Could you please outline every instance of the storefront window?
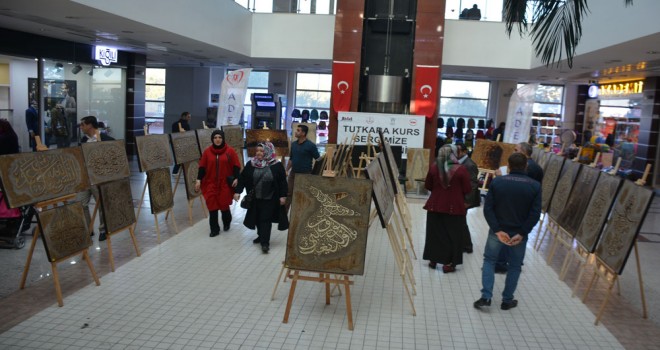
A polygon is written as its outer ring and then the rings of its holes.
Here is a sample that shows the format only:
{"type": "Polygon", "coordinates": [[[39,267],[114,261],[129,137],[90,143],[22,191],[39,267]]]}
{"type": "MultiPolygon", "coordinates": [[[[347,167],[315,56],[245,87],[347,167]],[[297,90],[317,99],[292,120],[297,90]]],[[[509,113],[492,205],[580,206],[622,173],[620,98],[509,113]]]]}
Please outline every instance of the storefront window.
{"type": "Polygon", "coordinates": [[[147,68],[145,79],[146,83],[145,88],[145,122],[149,127],[149,132],[152,134],[164,134],[165,97],[166,69],[162,68],[147,68]]]}
{"type": "Polygon", "coordinates": [[[459,132],[458,138],[462,139],[462,133],[467,132],[469,120],[473,118],[475,125],[473,133],[476,133],[480,125],[484,126],[487,115],[487,111],[489,99],[490,86],[490,82],[478,81],[446,80],[441,81],[441,93],[439,113],[440,113],[438,130],[439,136],[443,137],[447,136],[448,127],[452,127],[450,135],[460,127],[459,118],[465,123],[459,132]]]}
{"type": "Polygon", "coordinates": [[[269,73],[266,71],[252,71],[250,74],[247,88],[244,101],[244,107],[243,116],[244,124],[246,124],[245,128],[252,128],[251,123],[252,110],[251,97],[252,93],[268,93],[268,87],[269,73]]]}
{"type": "MultiPolygon", "coordinates": [[[[306,73],[297,73],[296,80],[296,89],[295,108],[301,112],[307,110],[310,114],[309,122],[317,123],[317,133],[321,136],[326,136],[329,122],[327,116],[330,112],[330,103],[332,79],[332,74],[306,73]],[[319,115],[310,113],[315,109],[319,115]]],[[[295,121],[300,122],[302,118],[298,117],[295,121]]],[[[322,141],[318,137],[317,140],[322,141]]]]}

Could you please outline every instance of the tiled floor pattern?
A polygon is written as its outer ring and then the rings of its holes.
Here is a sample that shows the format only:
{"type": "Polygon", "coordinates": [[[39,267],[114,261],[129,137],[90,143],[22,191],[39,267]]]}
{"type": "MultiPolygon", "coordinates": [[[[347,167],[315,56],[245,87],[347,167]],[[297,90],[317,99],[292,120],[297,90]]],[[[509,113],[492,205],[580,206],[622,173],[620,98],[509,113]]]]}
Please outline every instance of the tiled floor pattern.
{"type": "MultiPolygon", "coordinates": [[[[288,325],[282,323],[290,283],[280,284],[274,301],[270,301],[270,296],[285,253],[286,233],[274,231],[270,254],[264,256],[251,241],[255,235],[241,225],[242,217],[241,209],[236,207],[233,228],[215,238],[208,238],[207,221],[197,217],[197,224],[176,235],[165,234],[166,241],[145,250],[141,258],[133,258],[130,246],[117,239],[116,254],[126,255],[117,272],[104,275],[98,288],[92,284],[66,295],[63,308],[56,307],[51,281],[37,282],[43,290],[35,299],[52,298],[49,306],[0,335],[0,349],[379,349],[619,349],[624,347],[605,326],[593,326],[594,312],[578,299],[570,297],[572,284],[558,281],[556,271],[544,261],[544,255],[532,251],[530,243],[516,298],[520,300],[519,308],[508,311],[499,310],[499,295],[503,286],[503,275],[496,278],[495,297],[490,312],[480,312],[472,308],[472,302],[479,297],[481,256],[487,230],[480,208],[471,212],[469,218],[476,254],[467,255],[457,273],[445,275],[440,271],[430,270],[420,256],[423,248],[425,213],[420,200],[409,200],[415,224],[415,244],[420,260],[413,261],[418,293],[414,298],[418,316],[412,316],[385,231],[374,224],[369,234],[365,276],[357,276],[351,291],[355,330],[347,331],[346,307],[343,297],[334,296],[330,305],[325,305],[323,285],[312,282],[299,282],[288,325]]],[[[184,209],[176,212],[180,230],[188,227],[186,205],[181,205],[184,209]]],[[[77,278],[91,282],[88,272],[83,271],[77,278]]],[[[643,327],[658,330],[637,316],[643,327]]],[[[29,290],[30,285],[26,290],[11,294],[3,302],[29,290]]],[[[84,266],[73,266],[66,270],[80,269],[84,266]]]]}

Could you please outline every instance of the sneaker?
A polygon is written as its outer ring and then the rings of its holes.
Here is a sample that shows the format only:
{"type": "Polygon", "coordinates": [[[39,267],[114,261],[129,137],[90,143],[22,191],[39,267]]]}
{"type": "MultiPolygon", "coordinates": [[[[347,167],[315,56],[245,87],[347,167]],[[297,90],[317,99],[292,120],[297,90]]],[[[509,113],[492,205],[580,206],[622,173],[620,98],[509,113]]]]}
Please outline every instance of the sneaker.
{"type": "Polygon", "coordinates": [[[480,298],[480,299],[474,302],[473,304],[474,308],[479,309],[480,309],[483,307],[490,306],[491,304],[491,299],[480,298]]]}
{"type": "Polygon", "coordinates": [[[269,250],[269,247],[267,246],[262,246],[262,251],[264,254],[268,254],[269,250]]]}
{"type": "Polygon", "coordinates": [[[471,245],[470,247],[466,247],[464,248],[464,252],[468,254],[472,254],[473,252],[473,248],[471,245]]]}
{"type": "Polygon", "coordinates": [[[454,265],[450,264],[446,265],[443,265],[442,269],[443,271],[443,273],[452,273],[456,271],[456,267],[454,265]]]}
{"type": "Polygon", "coordinates": [[[230,223],[225,223],[227,224],[223,224],[223,229],[224,231],[228,231],[230,228],[230,223]]]}
{"type": "Polygon", "coordinates": [[[261,241],[260,237],[258,237],[252,241],[254,242],[252,243],[257,244],[261,242],[261,241]]]}
{"type": "Polygon", "coordinates": [[[215,237],[219,235],[221,233],[217,232],[211,232],[209,236],[211,237],[215,237]]]}
{"type": "Polygon", "coordinates": [[[105,241],[107,239],[106,234],[106,232],[100,232],[99,237],[99,241],[105,241]]]}
{"type": "Polygon", "coordinates": [[[514,299],[515,300],[513,300],[509,302],[502,302],[501,307],[502,310],[509,310],[513,308],[517,307],[518,301],[514,299]]]}

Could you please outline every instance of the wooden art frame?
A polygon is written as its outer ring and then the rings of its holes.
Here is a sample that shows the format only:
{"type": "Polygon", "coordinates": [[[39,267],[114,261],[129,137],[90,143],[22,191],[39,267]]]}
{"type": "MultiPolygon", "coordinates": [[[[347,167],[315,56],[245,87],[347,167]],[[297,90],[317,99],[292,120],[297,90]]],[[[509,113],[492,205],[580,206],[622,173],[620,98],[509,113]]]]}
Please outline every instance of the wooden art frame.
{"type": "Polygon", "coordinates": [[[421,179],[425,179],[429,169],[430,149],[412,148],[407,149],[406,182],[406,190],[409,191],[416,190],[418,185],[415,180],[421,179]]]}
{"type": "Polygon", "coordinates": [[[40,152],[19,153],[0,156],[0,182],[7,203],[10,208],[15,208],[72,194],[86,190],[91,186],[85,165],[81,147],[71,147],[40,152]]]}
{"type": "Polygon", "coordinates": [[[364,269],[372,192],[372,180],[339,177],[324,177],[306,174],[297,174],[294,188],[285,264],[290,269],[350,275],[363,275],[364,269]]]}
{"type": "Polygon", "coordinates": [[[279,157],[285,157],[289,155],[289,145],[288,136],[285,130],[255,129],[246,129],[246,144],[248,157],[254,157],[257,145],[262,142],[269,140],[274,146],[276,150],[276,155],[279,157]]]}
{"type": "MultiPolygon", "coordinates": [[[[235,150],[239,158],[239,161],[242,168],[245,164],[245,161],[243,155],[244,140],[243,135],[243,130],[241,126],[235,125],[225,125],[221,127],[225,136],[225,142],[235,150]]],[[[279,156],[279,152],[277,155],[279,156]]]]}
{"type": "Polygon", "coordinates": [[[567,204],[575,182],[582,166],[580,163],[570,161],[564,162],[564,164],[561,173],[554,190],[550,204],[548,209],[548,213],[551,218],[556,221],[563,211],[566,205],[567,204]]]}
{"type": "Polygon", "coordinates": [[[394,194],[391,188],[388,187],[388,177],[384,174],[388,171],[384,155],[382,152],[366,166],[366,171],[368,179],[372,180],[373,197],[382,228],[387,228],[394,211],[394,194]]]}
{"type": "Polygon", "coordinates": [[[212,141],[211,136],[213,131],[218,129],[196,129],[195,131],[197,139],[198,147],[201,155],[203,153],[205,149],[212,145],[212,141]]]}
{"type": "Polygon", "coordinates": [[[103,212],[103,218],[107,232],[112,233],[117,232],[135,223],[136,219],[134,208],[131,188],[129,178],[128,177],[99,185],[101,208],[103,212]]]}
{"type": "Polygon", "coordinates": [[[187,131],[185,132],[175,132],[170,134],[174,158],[176,164],[182,164],[193,160],[197,160],[201,157],[201,153],[199,150],[199,145],[195,131],[187,131]]]}
{"type": "Polygon", "coordinates": [[[652,189],[640,186],[628,180],[624,180],[614,204],[606,227],[595,249],[595,254],[597,258],[614,271],[621,275],[631,251],[636,241],[637,236],[653,199],[654,193],[652,189]]]}
{"type": "Polygon", "coordinates": [[[170,142],[170,137],[166,133],[161,135],[154,135],[136,136],[136,143],[139,167],[141,172],[146,172],[150,170],[172,166],[174,162],[170,142]]]}
{"type": "Polygon", "coordinates": [[[93,244],[89,232],[87,223],[83,212],[83,208],[81,202],[74,202],[72,203],[37,212],[38,220],[42,238],[49,262],[55,262],[68,257],[88,248],[93,244]]]}
{"type": "Polygon", "coordinates": [[[564,162],[564,158],[553,154],[550,158],[547,166],[544,172],[544,175],[542,183],[542,211],[546,213],[550,205],[552,196],[554,192],[557,182],[560,177],[564,162]]]}
{"type": "Polygon", "coordinates": [[[190,201],[198,197],[202,194],[201,191],[195,191],[195,184],[197,179],[199,167],[199,160],[194,160],[183,164],[183,170],[185,187],[187,199],[190,201]]]}
{"type": "Polygon", "coordinates": [[[567,202],[561,213],[557,218],[556,222],[561,227],[572,237],[575,237],[582,221],[585,219],[585,212],[587,211],[590,199],[598,182],[600,172],[598,169],[587,166],[582,166],[576,179],[567,202]]]}
{"type": "Polygon", "coordinates": [[[397,164],[394,158],[392,149],[390,145],[386,140],[383,134],[382,129],[378,128],[379,140],[379,146],[381,151],[384,155],[386,164],[386,168],[390,173],[390,177],[392,182],[392,186],[395,195],[398,194],[398,189],[397,185],[399,178],[399,169],[397,164]]]}
{"type": "Polygon", "coordinates": [[[170,173],[168,168],[160,168],[147,171],[147,181],[149,189],[150,205],[152,214],[157,214],[172,208],[173,206],[173,194],[170,173]]]}
{"type": "Polygon", "coordinates": [[[477,165],[479,169],[496,170],[503,166],[508,166],[508,157],[515,152],[515,144],[505,143],[482,139],[477,139],[472,153],[471,158],[477,165]]]}
{"type": "Polygon", "coordinates": [[[91,185],[97,185],[102,183],[109,182],[125,178],[130,176],[130,168],[128,162],[124,140],[110,140],[112,141],[92,142],[87,142],[82,144],[82,151],[85,161],[87,171],[91,185]]]}
{"type": "Polygon", "coordinates": [[[609,214],[623,179],[619,177],[606,174],[600,174],[588,204],[582,221],[576,233],[575,238],[589,253],[593,253],[609,214]]]}

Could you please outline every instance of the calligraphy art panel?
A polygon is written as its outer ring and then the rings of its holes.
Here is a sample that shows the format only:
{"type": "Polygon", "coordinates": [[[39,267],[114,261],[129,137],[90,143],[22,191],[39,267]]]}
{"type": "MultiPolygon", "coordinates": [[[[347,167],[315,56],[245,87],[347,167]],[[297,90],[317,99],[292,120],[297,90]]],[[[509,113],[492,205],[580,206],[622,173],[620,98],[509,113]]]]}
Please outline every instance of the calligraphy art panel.
{"type": "Polygon", "coordinates": [[[299,173],[296,178],[291,211],[291,222],[287,241],[286,266],[291,269],[350,275],[362,275],[364,271],[372,189],[372,181],[365,179],[353,179],[341,177],[323,177],[299,173]]]}
{"type": "Polygon", "coordinates": [[[387,172],[387,170],[383,153],[380,153],[377,158],[371,161],[367,166],[366,171],[369,179],[373,181],[372,185],[373,193],[373,197],[382,228],[386,228],[390,220],[394,210],[394,194],[388,186],[385,176],[384,171],[387,172]]]}
{"type": "Polygon", "coordinates": [[[147,171],[147,179],[149,190],[151,209],[152,214],[156,214],[167,210],[173,208],[173,196],[170,173],[168,168],[160,168],[147,171]]]}
{"type": "Polygon", "coordinates": [[[411,191],[416,190],[417,186],[416,180],[425,179],[429,169],[429,163],[430,151],[429,149],[409,148],[407,152],[406,180],[406,190],[411,191]]]}
{"type": "Polygon", "coordinates": [[[130,176],[130,170],[128,162],[124,140],[112,140],[114,141],[88,142],[82,144],[82,150],[88,175],[91,185],[95,185],[116,180],[130,176]]]}
{"type": "MultiPolygon", "coordinates": [[[[579,228],[580,224],[584,218],[591,197],[598,180],[600,173],[598,169],[585,166],[581,166],[579,174],[573,187],[570,196],[564,209],[558,217],[556,221],[563,229],[573,237],[575,237],[579,228]]],[[[555,199],[553,197],[553,204],[555,199]]]]}
{"type": "Polygon", "coordinates": [[[576,239],[588,252],[593,253],[607,219],[617,193],[623,180],[619,177],[605,174],[601,174],[599,177],[588,204],[587,209],[576,233],[576,239]]]}
{"type": "Polygon", "coordinates": [[[533,147],[532,150],[532,158],[538,165],[540,162],[540,158],[542,155],[543,151],[542,149],[537,147],[533,147]]]}
{"type": "Polygon", "coordinates": [[[79,252],[88,248],[93,244],[88,229],[81,202],[75,202],[70,204],[57,207],[37,212],[38,219],[44,245],[49,262],[54,262],[79,252]]]}
{"type": "Polygon", "coordinates": [[[211,136],[213,131],[218,129],[199,129],[195,130],[197,138],[198,146],[200,153],[200,154],[204,152],[205,149],[212,145],[212,141],[211,136]]]}
{"type": "Polygon", "coordinates": [[[508,157],[515,152],[515,144],[505,143],[482,139],[477,139],[471,158],[477,164],[478,168],[490,170],[495,170],[503,166],[508,166],[508,157]]]}
{"type": "Polygon", "coordinates": [[[171,133],[170,135],[174,157],[176,164],[182,164],[193,160],[197,160],[200,158],[201,154],[199,150],[196,134],[194,131],[188,131],[182,132],[171,133]]]}
{"type": "Polygon", "coordinates": [[[317,124],[315,123],[305,123],[293,122],[291,127],[292,129],[291,140],[293,141],[297,141],[297,138],[295,136],[295,130],[296,132],[298,126],[301,125],[306,125],[308,128],[307,139],[309,139],[312,143],[316,144],[317,140],[317,124]]]}
{"type": "MultiPolygon", "coordinates": [[[[245,164],[243,156],[243,149],[244,145],[243,130],[241,126],[235,125],[226,125],[222,126],[225,137],[225,142],[235,150],[239,158],[239,161],[242,167],[245,164]]],[[[278,152],[277,155],[281,155],[278,152]]]]}
{"type": "Polygon", "coordinates": [[[390,145],[386,140],[383,134],[382,129],[378,128],[379,140],[379,146],[381,151],[384,155],[387,168],[386,169],[390,172],[390,176],[392,183],[392,187],[394,190],[394,195],[398,194],[398,190],[397,183],[399,176],[399,169],[394,157],[393,151],[390,145]]]}
{"type": "Polygon", "coordinates": [[[262,142],[269,140],[274,146],[276,150],[276,155],[284,157],[289,155],[289,144],[288,137],[285,130],[255,129],[246,129],[246,144],[248,157],[254,157],[257,145],[262,142]]]}
{"type": "Polygon", "coordinates": [[[134,212],[132,193],[129,178],[127,177],[122,179],[99,185],[101,208],[103,214],[102,218],[104,221],[107,232],[113,233],[126,228],[136,222],[135,211],[134,212]]]}
{"type": "Polygon", "coordinates": [[[186,191],[187,199],[192,200],[200,196],[202,191],[195,191],[195,184],[197,179],[199,167],[199,160],[194,160],[183,164],[184,174],[184,179],[186,191]]]}
{"type": "Polygon", "coordinates": [[[41,152],[19,153],[0,156],[0,182],[5,197],[10,208],[15,208],[83,191],[90,187],[89,179],[80,147],[71,147],[69,148],[55,149],[41,152]]]}
{"type": "Polygon", "coordinates": [[[565,207],[568,202],[569,197],[581,167],[581,164],[573,161],[565,161],[563,167],[553,193],[548,213],[551,218],[556,221],[564,210],[565,207]]]}
{"type": "Polygon", "coordinates": [[[622,274],[626,262],[633,247],[642,224],[650,206],[654,193],[652,189],[637,185],[628,180],[624,180],[623,184],[616,199],[606,227],[598,244],[595,251],[596,256],[615,272],[622,274]]]}
{"type": "Polygon", "coordinates": [[[170,145],[169,137],[166,133],[162,135],[155,135],[137,136],[136,141],[139,167],[141,172],[145,172],[151,170],[171,166],[173,163],[173,157],[170,145]]]}
{"type": "Polygon", "coordinates": [[[551,200],[552,196],[561,173],[564,161],[564,158],[553,154],[550,158],[548,162],[547,168],[545,169],[542,184],[542,211],[547,213],[551,200]]]}

